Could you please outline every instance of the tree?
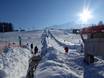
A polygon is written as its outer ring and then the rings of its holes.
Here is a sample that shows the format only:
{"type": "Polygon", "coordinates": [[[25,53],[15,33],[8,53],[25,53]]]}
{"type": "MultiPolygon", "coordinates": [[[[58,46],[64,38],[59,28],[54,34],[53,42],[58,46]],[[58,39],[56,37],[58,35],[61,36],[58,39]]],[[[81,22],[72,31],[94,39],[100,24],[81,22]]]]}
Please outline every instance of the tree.
{"type": "Polygon", "coordinates": [[[13,31],[13,27],[12,23],[2,22],[0,22],[0,32],[8,32],[13,31]]]}

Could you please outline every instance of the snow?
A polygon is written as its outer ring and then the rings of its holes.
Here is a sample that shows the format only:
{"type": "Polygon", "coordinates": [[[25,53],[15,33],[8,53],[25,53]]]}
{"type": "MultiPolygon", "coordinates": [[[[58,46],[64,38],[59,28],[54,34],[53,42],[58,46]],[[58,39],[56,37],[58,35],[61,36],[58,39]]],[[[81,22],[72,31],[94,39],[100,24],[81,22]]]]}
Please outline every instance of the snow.
{"type": "Polygon", "coordinates": [[[90,78],[88,77],[93,78],[104,78],[104,60],[96,58],[98,59],[95,60],[97,60],[94,64],[88,65],[84,65],[84,78],[90,78]]]}
{"type": "MultiPolygon", "coordinates": [[[[5,52],[1,54],[3,55],[0,56],[0,70],[1,70],[0,77],[2,74],[1,73],[4,72],[6,77],[7,78],[21,78],[25,76],[26,76],[28,67],[28,61],[31,56],[30,51],[24,48],[7,48],[9,49],[5,52]]],[[[2,78],[1,76],[0,78],[2,78]]]]}
{"type": "MultiPolygon", "coordinates": [[[[18,37],[19,36],[21,36],[22,40],[21,40],[23,45],[26,45],[28,42],[29,46],[32,42],[34,45],[38,45],[40,51],[42,46],[41,43],[41,36],[43,31],[37,30],[34,31],[22,32],[12,32],[4,33],[0,33],[0,43],[5,44],[6,43],[12,43],[10,44],[14,43],[18,45],[19,42],[18,37]]],[[[2,44],[0,44],[0,45],[1,45],[2,44]]]]}
{"type": "MultiPolygon", "coordinates": [[[[49,33],[49,31],[45,33],[49,36],[46,38],[47,46],[43,48],[47,48],[47,51],[44,57],[40,63],[39,64],[35,73],[34,72],[35,77],[33,78],[83,78],[83,67],[78,65],[74,64],[76,61],[75,62],[76,57],[75,59],[76,56],[80,58],[82,58],[78,52],[77,54],[76,50],[73,55],[73,51],[75,50],[70,50],[70,51],[67,55],[64,51],[64,48],[63,48],[65,44],[63,43],[62,45],[58,45],[60,44],[53,38],[52,34],[49,33]],[[73,64],[74,66],[71,65],[73,64]],[[70,60],[70,64],[69,62],[70,60]],[[71,58],[68,58],[69,57],[71,58]],[[73,67],[70,67],[71,66],[73,67]]],[[[59,42],[61,43],[60,40],[59,42]]],[[[78,64],[80,64],[79,62],[78,64]]]]}
{"type": "Polygon", "coordinates": [[[81,48],[80,43],[81,45],[81,40],[79,35],[71,34],[69,32],[67,36],[66,34],[65,36],[64,31],[56,30],[46,31],[47,36],[44,42],[47,42],[44,44],[48,45],[45,47],[43,47],[47,49],[43,58],[39,64],[35,72],[34,73],[34,78],[104,78],[104,60],[100,59],[96,57],[96,60],[94,64],[88,65],[83,62],[84,56],[84,55],[80,50],[79,48],[81,48]],[[69,46],[69,52],[67,53],[64,52],[64,46],[67,46],[65,45],[69,46]],[[65,39],[65,43],[64,41],[65,39]]]}
{"type": "Polygon", "coordinates": [[[42,59],[39,63],[34,74],[34,78],[104,78],[104,60],[98,57],[95,57],[95,63],[93,64],[88,65],[83,62],[84,57],[84,53],[82,52],[81,51],[82,47],[81,45],[82,41],[79,34],[73,34],[65,30],[54,29],[52,30],[45,29],[44,31],[40,31],[24,32],[14,32],[4,33],[0,33],[0,46],[2,47],[5,43],[9,42],[12,44],[14,41],[17,45],[18,43],[18,36],[21,36],[22,38],[22,44],[24,44],[29,43],[28,48],[13,47],[6,49],[3,53],[1,49],[0,52],[0,78],[25,78],[27,73],[29,62],[29,61],[31,57],[30,44],[33,43],[35,47],[35,45],[37,45],[39,49],[39,53],[41,54],[42,59]],[[69,49],[68,53],[65,53],[64,48],[66,45],[69,49]]]}
{"type": "Polygon", "coordinates": [[[0,54],[1,52],[0,57],[0,78],[24,78],[26,77],[29,64],[29,60],[31,57],[30,44],[33,43],[35,48],[36,44],[37,45],[39,49],[39,53],[40,51],[42,46],[41,43],[41,37],[42,31],[34,31],[30,32],[12,32],[4,33],[0,33],[0,43],[1,49],[3,49],[3,47],[7,46],[7,45],[9,42],[11,47],[10,48],[6,48],[5,50],[0,50],[0,54]],[[22,48],[18,47],[18,36],[21,36],[22,40],[22,45],[26,45],[28,42],[29,46],[28,44],[27,48],[22,48]],[[16,46],[15,47],[13,43],[15,43],[16,46]]]}

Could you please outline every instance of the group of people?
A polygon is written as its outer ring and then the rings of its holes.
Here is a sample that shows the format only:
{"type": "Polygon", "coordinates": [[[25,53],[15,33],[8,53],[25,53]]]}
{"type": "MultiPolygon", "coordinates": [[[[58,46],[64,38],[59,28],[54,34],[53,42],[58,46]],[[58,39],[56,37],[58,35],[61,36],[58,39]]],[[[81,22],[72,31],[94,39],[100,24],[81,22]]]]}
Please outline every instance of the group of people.
{"type": "Polygon", "coordinates": [[[26,78],[33,78],[34,76],[34,71],[35,71],[38,64],[41,59],[38,55],[35,54],[38,53],[38,47],[36,45],[35,48],[32,42],[29,47],[30,47],[31,51],[31,52],[33,55],[29,60],[29,65],[26,78]],[[36,55],[36,56],[35,57],[35,55],[36,55]]]}
{"type": "Polygon", "coordinates": [[[33,42],[30,46],[31,50],[31,53],[34,54],[38,53],[38,47],[37,46],[33,47],[33,42]]]}

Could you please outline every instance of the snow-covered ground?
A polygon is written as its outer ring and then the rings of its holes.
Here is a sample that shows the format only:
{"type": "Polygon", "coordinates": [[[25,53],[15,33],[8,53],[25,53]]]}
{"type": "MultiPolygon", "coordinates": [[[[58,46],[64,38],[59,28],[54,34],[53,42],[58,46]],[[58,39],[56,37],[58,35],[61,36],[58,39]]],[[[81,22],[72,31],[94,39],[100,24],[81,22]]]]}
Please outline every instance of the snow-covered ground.
{"type": "Polygon", "coordinates": [[[46,33],[47,35],[44,42],[48,43],[46,45],[48,46],[44,47],[44,48],[48,49],[44,51],[46,51],[45,55],[39,64],[37,68],[36,72],[34,72],[35,77],[33,78],[104,78],[104,60],[103,60],[96,58],[97,61],[94,64],[88,65],[83,62],[84,55],[81,51],[80,53],[81,44],[80,46],[81,40],[80,35],[72,34],[68,33],[63,30],[50,30],[52,31],[47,31],[46,33]],[[69,52],[67,53],[64,52],[64,47],[67,46],[69,47],[69,52]]]}
{"type": "Polygon", "coordinates": [[[37,68],[36,72],[35,73],[34,72],[35,76],[34,78],[83,78],[83,66],[80,65],[82,65],[82,61],[83,55],[82,57],[81,53],[76,52],[76,49],[69,49],[69,53],[67,55],[64,51],[64,45],[66,44],[62,43],[64,44],[60,44],[53,38],[52,33],[51,35],[48,31],[46,34],[47,34],[46,43],[47,41],[47,47],[44,48],[47,48],[47,51],[45,55],[40,63],[37,68]]]}
{"type": "MultiPolygon", "coordinates": [[[[14,32],[4,33],[0,33],[0,43],[1,47],[6,42],[14,43],[18,44],[18,36],[21,36],[22,38],[22,44],[24,44],[24,45],[28,43],[29,44],[28,46],[32,43],[35,45],[33,46],[37,45],[39,49],[40,54],[41,52],[42,59],[39,63],[34,74],[34,78],[104,78],[104,60],[100,59],[101,58],[96,57],[95,63],[93,64],[88,65],[83,62],[84,54],[85,53],[81,52],[81,45],[82,39],[81,41],[80,35],[73,34],[68,32],[69,31],[61,30],[49,30],[47,29],[43,31],[21,32],[14,32]],[[66,45],[69,49],[68,53],[65,53],[64,48],[66,45]]],[[[13,47],[8,49],[8,51],[2,52],[1,51],[0,60],[0,78],[24,78],[26,77],[27,69],[28,71],[29,59],[31,58],[31,54],[30,49],[23,48],[17,47],[13,47]]]]}
{"type": "Polygon", "coordinates": [[[28,67],[28,60],[30,59],[31,55],[30,51],[24,48],[8,48],[10,49],[6,49],[8,50],[6,51],[0,55],[0,78],[21,78],[26,76],[28,67]]]}
{"type": "Polygon", "coordinates": [[[30,45],[32,43],[35,45],[33,46],[38,45],[39,49],[40,50],[42,46],[41,43],[41,36],[43,31],[39,30],[37,30],[35,31],[21,32],[12,32],[4,33],[0,33],[0,46],[1,44],[12,43],[10,44],[14,43],[19,44],[19,40],[18,37],[21,36],[21,39],[23,40],[21,40],[23,45],[26,45],[28,43],[30,45]]]}
{"type": "Polygon", "coordinates": [[[42,46],[41,43],[41,35],[43,31],[33,31],[31,32],[12,32],[4,33],[0,33],[0,41],[1,49],[3,48],[1,47],[3,47],[9,43],[10,43],[11,47],[6,49],[5,50],[0,50],[0,54],[1,52],[0,57],[0,78],[24,78],[26,77],[29,64],[29,59],[30,59],[32,55],[31,54],[30,48],[30,44],[33,43],[35,48],[36,44],[39,49],[40,52],[42,46]],[[18,36],[21,36],[22,40],[22,45],[26,45],[28,42],[27,48],[21,48],[17,46],[18,44],[19,43],[18,36]],[[15,44],[13,44],[14,42],[15,44]],[[15,46],[13,45],[17,45],[15,46]]]}

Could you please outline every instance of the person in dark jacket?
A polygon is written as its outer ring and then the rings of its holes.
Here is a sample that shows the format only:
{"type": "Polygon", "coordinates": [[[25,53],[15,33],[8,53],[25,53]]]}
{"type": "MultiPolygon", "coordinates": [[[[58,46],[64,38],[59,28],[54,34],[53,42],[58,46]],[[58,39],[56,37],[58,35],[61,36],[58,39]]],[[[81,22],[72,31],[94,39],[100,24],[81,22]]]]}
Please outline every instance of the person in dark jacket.
{"type": "Polygon", "coordinates": [[[31,48],[32,50],[33,48],[33,44],[32,42],[30,46],[31,48]]]}
{"type": "Polygon", "coordinates": [[[38,49],[36,45],[34,49],[34,53],[35,55],[38,51],[38,49]]]}
{"type": "Polygon", "coordinates": [[[31,50],[32,55],[33,53],[33,44],[32,42],[30,46],[31,50]]]}

